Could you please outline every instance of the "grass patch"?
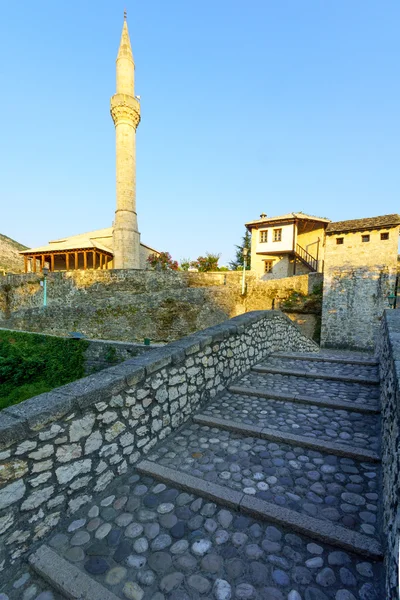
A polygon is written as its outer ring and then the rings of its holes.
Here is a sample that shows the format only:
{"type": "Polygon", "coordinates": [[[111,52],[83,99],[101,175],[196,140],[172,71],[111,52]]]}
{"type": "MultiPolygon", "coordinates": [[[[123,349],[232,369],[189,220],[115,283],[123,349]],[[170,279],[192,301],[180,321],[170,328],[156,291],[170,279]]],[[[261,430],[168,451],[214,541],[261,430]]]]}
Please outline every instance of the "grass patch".
{"type": "Polygon", "coordinates": [[[20,402],[36,395],[46,392],[84,376],[84,354],[89,342],[83,340],[63,339],[11,331],[0,331],[0,409],[20,402]]]}

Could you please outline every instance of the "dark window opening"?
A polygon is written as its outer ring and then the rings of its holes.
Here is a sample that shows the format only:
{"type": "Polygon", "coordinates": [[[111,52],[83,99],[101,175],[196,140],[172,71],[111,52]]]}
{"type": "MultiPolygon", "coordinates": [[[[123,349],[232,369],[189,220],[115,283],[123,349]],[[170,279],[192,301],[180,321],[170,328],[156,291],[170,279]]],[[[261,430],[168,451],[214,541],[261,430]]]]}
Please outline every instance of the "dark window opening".
{"type": "Polygon", "coordinates": [[[388,240],[389,238],[389,232],[384,232],[380,234],[381,241],[382,240],[388,240]]]}
{"type": "Polygon", "coordinates": [[[273,261],[271,260],[266,260],[265,263],[264,272],[266,273],[268,273],[272,272],[273,266],[273,261]]]}
{"type": "Polygon", "coordinates": [[[370,235],[362,235],[362,242],[369,242],[370,240],[370,235]]]}
{"type": "Polygon", "coordinates": [[[344,239],[343,237],[341,238],[336,238],[336,243],[339,245],[344,243],[344,239]]]}

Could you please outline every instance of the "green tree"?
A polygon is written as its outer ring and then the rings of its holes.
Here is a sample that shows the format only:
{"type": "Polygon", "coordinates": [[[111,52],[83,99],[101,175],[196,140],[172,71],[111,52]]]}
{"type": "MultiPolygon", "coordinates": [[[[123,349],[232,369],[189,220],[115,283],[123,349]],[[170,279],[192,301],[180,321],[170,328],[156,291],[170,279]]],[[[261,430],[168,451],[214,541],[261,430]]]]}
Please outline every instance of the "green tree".
{"type": "Polygon", "coordinates": [[[207,252],[205,256],[199,256],[196,261],[192,261],[191,266],[197,268],[199,272],[204,272],[217,271],[219,270],[218,266],[218,262],[221,254],[215,254],[207,252]]]}
{"type": "Polygon", "coordinates": [[[244,247],[248,249],[247,262],[246,270],[250,270],[251,266],[251,235],[247,229],[244,236],[243,236],[241,245],[235,245],[236,250],[235,259],[229,263],[232,270],[243,270],[244,262],[243,251],[244,247]]]}
{"type": "Polygon", "coordinates": [[[190,258],[182,258],[180,262],[180,269],[184,271],[187,271],[191,265],[192,260],[191,262],[190,258]]]}
{"type": "Polygon", "coordinates": [[[178,262],[173,260],[171,256],[168,252],[162,252],[159,254],[152,254],[148,256],[147,261],[153,269],[158,270],[178,270],[179,266],[178,267],[178,262]]]}

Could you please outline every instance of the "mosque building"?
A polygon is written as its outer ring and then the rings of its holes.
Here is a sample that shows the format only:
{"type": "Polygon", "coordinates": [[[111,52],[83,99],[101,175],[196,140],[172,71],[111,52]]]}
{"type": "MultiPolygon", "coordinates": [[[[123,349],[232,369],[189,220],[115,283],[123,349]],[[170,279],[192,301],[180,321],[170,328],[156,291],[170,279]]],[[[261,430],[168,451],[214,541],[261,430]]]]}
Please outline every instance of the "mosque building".
{"type": "Polygon", "coordinates": [[[121,38],[116,63],[116,93],[111,99],[111,115],[115,126],[116,138],[116,208],[113,226],[106,228],[52,241],[44,246],[25,250],[20,253],[24,258],[26,272],[41,271],[45,266],[51,271],[60,271],[94,269],[144,269],[148,267],[147,259],[150,254],[159,254],[157,251],[141,242],[138,228],[136,206],[136,130],[140,121],[140,102],[134,91],[135,67],[125,12],[121,38]]]}

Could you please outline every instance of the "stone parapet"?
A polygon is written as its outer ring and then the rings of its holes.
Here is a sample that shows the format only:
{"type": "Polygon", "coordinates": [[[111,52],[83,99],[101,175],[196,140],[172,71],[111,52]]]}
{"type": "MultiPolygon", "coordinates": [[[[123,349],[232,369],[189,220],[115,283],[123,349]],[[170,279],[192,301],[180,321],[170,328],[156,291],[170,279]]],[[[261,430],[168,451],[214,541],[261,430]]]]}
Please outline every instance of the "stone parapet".
{"type": "Polygon", "coordinates": [[[400,509],[400,310],[386,310],[381,323],[376,349],[380,363],[382,426],[382,460],[383,482],[382,498],[384,507],[383,514],[383,524],[384,532],[387,538],[386,563],[386,598],[398,598],[399,577],[400,509]]]}
{"type": "Polygon", "coordinates": [[[185,421],[207,400],[214,398],[236,379],[271,353],[282,350],[317,351],[318,347],[310,340],[282,313],[275,311],[255,311],[240,316],[82,379],[3,410],[0,414],[0,570],[10,567],[28,550],[32,548],[65,517],[75,512],[98,492],[102,492],[115,477],[124,473],[154,446],[185,421]]]}

